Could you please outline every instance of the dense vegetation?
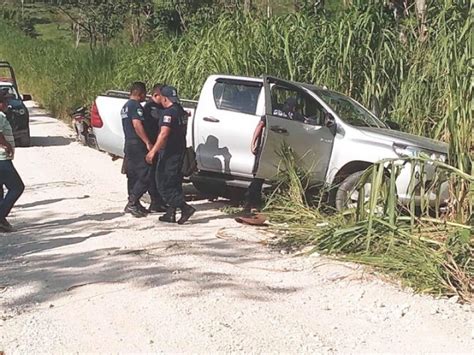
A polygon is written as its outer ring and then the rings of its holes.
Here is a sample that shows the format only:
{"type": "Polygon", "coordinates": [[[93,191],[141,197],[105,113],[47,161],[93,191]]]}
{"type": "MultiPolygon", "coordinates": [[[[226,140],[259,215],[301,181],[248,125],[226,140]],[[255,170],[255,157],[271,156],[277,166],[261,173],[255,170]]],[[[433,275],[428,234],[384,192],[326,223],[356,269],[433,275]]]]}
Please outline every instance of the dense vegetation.
{"type": "Polygon", "coordinates": [[[430,35],[426,41],[419,41],[416,18],[406,18],[402,25],[383,6],[353,7],[339,13],[313,15],[307,14],[290,14],[268,17],[238,13],[220,15],[215,21],[190,28],[181,36],[160,35],[150,42],[135,48],[121,44],[114,47],[100,47],[91,52],[84,47],[76,49],[62,42],[34,40],[2,26],[0,56],[9,60],[16,66],[23,84],[47,107],[63,117],[72,106],[89,102],[98,93],[106,88],[126,88],[131,81],[144,78],[148,83],[165,82],[175,83],[184,96],[196,97],[206,76],[216,72],[247,75],[271,74],[300,81],[323,84],[354,97],[386,118],[399,121],[405,130],[451,142],[454,162],[465,169],[468,163],[467,148],[472,145],[472,93],[470,85],[472,73],[472,21],[467,4],[446,2],[442,5],[434,5],[429,9],[430,35]]]}
{"type": "MultiPolygon", "coordinates": [[[[303,246],[312,245],[310,252],[318,252],[337,256],[343,259],[373,266],[388,274],[397,276],[403,284],[409,286],[418,291],[438,295],[456,295],[466,302],[474,302],[474,264],[473,260],[474,240],[471,226],[462,223],[468,217],[465,212],[469,213],[469,203],[466,198],[462,203],[466,209],[455,210],[458,206],[451,204],[443,216],[429,208],[426,200],[419,206],[414,205],[414,200],[407,206],[398,205],[395,180],[403,164],[412,164],[412,177],[415,173],[415,166],[422,175],[425,169],[435,167],[438,176],[445,176],[452,187],[464,184],[474,184],[474,177],[446,164],[432,161],[428,158],[419,157],[381,161],[370,168],[364,173],[356,190],[363,197],[367,181],[371,183],[370,197],[365,201],[361,198],[356,207],[337,214],[324,213],[319,200],[309,204],[305,193],[307,185],[305,181],[307,174],[298,167],[298,157],[293,154],[290,147],[283,147],[280,153],[284,167],[279,175],[279,186],[269,198],[265,212],[271,219],[273,228],[284,236],[278,243],[287,248],[299,249],[303,246]],[[390,165],[389,176],[385,174],[387,165],[390,165]]],[[[429,184],[425,192],[436,194],[439,189],[441,180],[435,183],[429,184]]],[[[451,201],[457,201],[457,194],[452,194],[451,201]]],[[[412,192],[416,187],[413,178],[411,185],[412,192]]]]}
{"type": "MultiPolygon", "coordinates": [[[[165,82],[177,85],[183,97],[196,98],[205,79],[209,74],[220,73],[258,76],[265,73],[300,81],[324,85],[352,96],[384,118],[398,121],[404,130],[442,140],[450,144],[450,162],[451,190],[454,202],[450,214],[442,220],[461,225],[472,222],[474,125],[472,88],[473,66],[473,26],[472,5],[467,1],[429,1],[427,11],[421,15],[410,8],[400,12],[400,1],[388,1],[392,7],[382,6],[380,1],[344,1],[353,4],[341,7],[334,1],[318,7],[311,6],[316,2],[283,2],[270,13],[263,2],[180,1],[181,7],[169,7],[157,2],[137,2],[154,8],[136,7],[136,1],[118,1],[128,20],[121,21],[118,13],[108,19],[107,26],[98,30],[96,25],[111,8],[95,9],[94,15],[83,11],[94,6],[95,1],[89,1],[80,9],[70,4],[53,13],[52,21],[59,21],[63,36],[68,29],[64,24],[74,18],[69,37],[55,40],[44,40],[39,30],[36,34],[23,22],[4,15],[0,28],[0,57],[11,61],[17,71],[22,89],[31,91],[39,102],[65,119],[69,110],[75,106],[90,103],[94,96],[108,88],[126,89],[133,80],[144,80],[150,85],[157,82],[165,82]],[[76,37],[82,28],[86,37],[76,37]]],[[[350,248],[362,260],[361,253],[372,261],[382,252],[387,256],[387,250],[408,253],[389,256],[389,263],[399,262],[394,269],[402,274],[410,255],[408,249],[393,249],[385,244],[390,239],[395,246],[409,246],[414,243],[410,238],[423,228],[444,235],[427,246],[436,246],[432,266],[425,274],[415,273],[408,279],[434,292],[450,293],[459,292],[466,300],[471,290],[468,285],[473,274],[472,259],[473,238],[465,235],[471,231],[464,227],[440,230],[437,224],[417,224],[417,230],[411,216],[407,228],[392,229],[403,224],[403,218],[392,211],[390,224],[375,222],[375,215],[352,217],[351,222],[339,215],[329,227],[312,239],[317,212],[298,199],[270,206],[277,220],[299,205],[298,215],[306,216],[297,227],[292,219],[293,240],[302,240],[300,230],[316,245],[332,240],[333,245],[345,235],[340,225],[349,224],[346,244],[331,251],[349,253],[350,248]],[[388,234],[393,237],[374,244],[366,241],[374,233],[380,237],[388,234]],[[445,263],[448,254],[454,256],[453,248],[458,248],[460,255],[455,263],[445,263]],[[454,282],[447,269],[458,266],[459,276],[454,282]],[[365,241],[367,248],[357,247],[365,241]],[[454,240],[464,241],[460,247],[454,240]]],[[[430,252],[420,246],[418,264],[412,264],[412,270],[418,269],[430,252]]]]}

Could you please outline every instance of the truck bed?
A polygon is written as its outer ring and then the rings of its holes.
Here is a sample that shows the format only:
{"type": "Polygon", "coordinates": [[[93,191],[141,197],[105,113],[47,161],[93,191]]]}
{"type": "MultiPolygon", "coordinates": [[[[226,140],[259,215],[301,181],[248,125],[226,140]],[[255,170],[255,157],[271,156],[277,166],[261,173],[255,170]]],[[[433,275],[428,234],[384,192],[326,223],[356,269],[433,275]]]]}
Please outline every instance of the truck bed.
{"type": "MultiPolygon", "coordinates": [[[[103,127],[93,127],[93,132],[96,138],[99,149],[115,156],[123,157],[124,137],[120,112],[123,106],[129,98],[129,93],[125,91],[109,90],[97,97],[95,101],[98,111],[103,123],[103,127]]],[[[192,127],[195,109],[197,105],[197,101],[192,100],[182,99],[181,103],[183,107],[189,114],[187,140],[187,145],[192,146],[192,127]]],[[[146,97],[150,100],[150,95],[146,97]]],[[[143,101],[142,105],[146,104],[143,101]]]]}

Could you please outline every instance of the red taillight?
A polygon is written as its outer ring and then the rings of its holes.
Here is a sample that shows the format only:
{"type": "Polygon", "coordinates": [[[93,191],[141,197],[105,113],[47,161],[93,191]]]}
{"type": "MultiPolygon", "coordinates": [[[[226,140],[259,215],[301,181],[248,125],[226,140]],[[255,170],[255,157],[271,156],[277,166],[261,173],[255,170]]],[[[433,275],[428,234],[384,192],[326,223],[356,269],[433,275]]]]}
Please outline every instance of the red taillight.
{"type": "Polygon", "coordinates": [[[100,116],[96,103],[94,102],[92,105],[90,113],[92,127],[97,128],[102,128],[103,126],[103,122],[100,116]]]}

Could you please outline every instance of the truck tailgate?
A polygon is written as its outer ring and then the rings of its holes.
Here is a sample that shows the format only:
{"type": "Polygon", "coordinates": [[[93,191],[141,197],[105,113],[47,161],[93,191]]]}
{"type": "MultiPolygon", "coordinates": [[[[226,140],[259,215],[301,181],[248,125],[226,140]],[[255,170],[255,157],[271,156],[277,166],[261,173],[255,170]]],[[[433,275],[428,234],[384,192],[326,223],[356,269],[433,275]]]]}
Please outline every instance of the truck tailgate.
{"type": "Polygon", "coordinates": [[[93,130],[96,137],[99,149],[117,156],[123,157],[124,139],[121,116],[121,109],[128,99],[105,96],[99,96],[96,100],[97,109],[104,125],[100,128],[94,127],[93,130]]]}

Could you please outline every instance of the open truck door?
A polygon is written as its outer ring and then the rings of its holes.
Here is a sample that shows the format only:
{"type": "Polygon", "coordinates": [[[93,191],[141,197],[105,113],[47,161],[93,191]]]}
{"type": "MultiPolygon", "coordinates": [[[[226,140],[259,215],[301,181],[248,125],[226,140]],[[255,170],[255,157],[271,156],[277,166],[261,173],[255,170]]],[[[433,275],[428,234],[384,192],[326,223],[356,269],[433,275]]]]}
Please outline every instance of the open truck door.
{"type": "Polygon", "coordinates": [[[207,104],[198,104],[194,118],[194,144],[197,156],[198,166],[201,171],[251,178],[254,165],[254,156],[249,148],[255,128],[260,120],[263,110],[258,114],[259,99],[262,91],[262,82],[254,79],[250,80],[226,77],[212,76],[207,80],[199,101],[207,104]]]}
{"type": "Polygon", "coordinates": [[[266,76],[263,78],[265,95],[265,112],[266,126],[261,148],[261,152],[256,171],[256,177],[268,180],[274,178],[281,166],[281,150],[284,144],[289,145],[298,158],[298,164],[309,174],[310,182],[314,184],[324,183],[330,160],[335,136],[335,130],[328,126],[327,122],[331,120],[331,116],[323,107],[315,94],[298,84],[278,79],[273,77],[266,76]]]}

